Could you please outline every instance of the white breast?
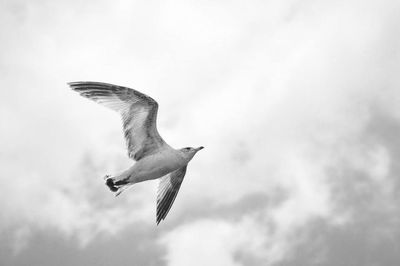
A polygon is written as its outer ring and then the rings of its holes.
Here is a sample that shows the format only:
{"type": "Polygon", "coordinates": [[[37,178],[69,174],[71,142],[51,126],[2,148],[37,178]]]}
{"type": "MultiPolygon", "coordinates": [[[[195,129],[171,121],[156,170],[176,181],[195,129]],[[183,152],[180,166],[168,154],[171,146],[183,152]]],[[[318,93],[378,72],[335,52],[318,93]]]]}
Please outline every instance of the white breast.
{"type": "Polygon", "coordinates": [[[179,152],[171,149],[171,150],[164,151],[144,158],[138,161],[130,170],[130,181],[133,183],[141,182],[147,180],[156,179],[161,177],[177,169],[182,167],[187,164],[186,160],[181,156],[179,152]]]}

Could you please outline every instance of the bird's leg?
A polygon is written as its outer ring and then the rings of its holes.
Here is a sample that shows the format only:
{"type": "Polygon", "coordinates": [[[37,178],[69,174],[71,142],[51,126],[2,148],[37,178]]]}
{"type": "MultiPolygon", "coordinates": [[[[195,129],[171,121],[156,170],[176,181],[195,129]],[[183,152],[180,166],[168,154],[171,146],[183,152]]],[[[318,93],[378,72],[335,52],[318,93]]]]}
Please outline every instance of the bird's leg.
{"type": "Polygon", "coordinates": [[[121,193],[132,185],[131,181],[130,183],[129,180],[129,176],[115,182],[114,184],[118,189],[115,195],[116,197],[121,194],[121,193]]]}
{"type": "Polygon", "coordinates": [[[125,178],[121,180],[116,181],[114,184],[117,186],[121,186],[125,185],[129,183],[129,177],[127,178],[125,178]]]}

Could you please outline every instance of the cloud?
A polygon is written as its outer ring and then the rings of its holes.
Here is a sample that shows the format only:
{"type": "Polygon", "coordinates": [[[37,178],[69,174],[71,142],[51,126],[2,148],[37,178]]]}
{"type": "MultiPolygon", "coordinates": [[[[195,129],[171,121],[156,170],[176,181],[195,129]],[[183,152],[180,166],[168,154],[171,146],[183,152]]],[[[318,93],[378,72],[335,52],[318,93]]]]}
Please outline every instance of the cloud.
{"type": "Polygon", "coordinates": [[[166,236],[162,238],[161,242],[167,244],[167,259],[168,265],[185,265],[189,264],[194,265],[214,264],[223,265],[241,265],[235,260],[234,253],[238,256],[248,255],[249,252],[251,256],[258,256],[258,251],[263,241],[262,233],[265,229],[256,227],[251,221],[245,221],[238,223],[229,223],[222,220],[208,220],[199,220],[191,224],[181,226],[170,232],[166,236]]]}
{"type": "MultiPolygon", "coordinates": [[[[61,236],[67,241],[74,240],[86,252],[99,238],[118,239],[132,224],[146,226],[154,223],[155,183],[137,185],[116,200],[105,190],[100,177],[126,169],[131,163],[126,157],[119,116],[70,92],[64,83],[75,80],[99,80],[138,88],[156,99],[160,104],[158,128],[163,137],[173,146],[206,146],[190,165],[180,193],[166,221],[158,229],[159,235],[152,234],[149,246],[166,246],[165,261],[171,265],[205,263],[211,258],[220,265],[271,265],[285,262],[295,263],[302,255],[296,250],[306,250],[311,256],[308,264],[334,261],[339,242],[346,239],[344,234],[335,240],[334,233],[353,232],[364,220],[369,230],[380,224],[376,232],[386,244],[398,221],[398,183],[394,177],[398,174],[397,127],[400,118],[397,70],[400,62],[396,52],[398,41],[397,1],[369,2],[361,6],[355,1],[260,1],[244,5],[240,2],[204,4],[193,1],[144,2],[118,1],[114,3],[102,2],[79,4],[67,2],[34,4],[22,2],[3,2],[1,14],[3,43],[0,51],[2,79],[0,118],[8,123],[0,124],[2,177],[0,181],[0,232],[13,232],[8,244],[21,254],[40,231],[50,230],[48,237],[61,236]],[[326,249],[310,244],[315,237],[326,249]],[[378,223],[375,219],[382,214],[388,223],[378,223]]],[[[363,240],[357,232],[355,239],[363,240]]]]}
{"type": "MultiPolygon", "coordinates": [[[[272,223],[274,231],[261,237],[261,242],[267,243],[272,238],[274,244],[263,246],[261,254],[267,254],[264,261],[269,265],[291,257],[291,253],[297,245],[302,245],[302,240],[293,240],[320,219],[334,228],[358,221],[359,209],[358,200],[347,205],[337,197],[349,199],[354,191],[337,191],[335,186],[349,184],[350,189],[358,189],[355,181],[359,179],[352,173],[362,172],[362,181],[367,183],[369,187],[360,187],[368,197],[364,204],[380,208],[379,197],[383,196],[387,205],[397,201],[385,191],[392,186],[393,176],[389,174],[392,157],[381,143],[372,143],[364,139],[377,106],[384,109],[386,114],[397,114],[396,105],[387,104],[400,96],[393,87],[387,85],[387,74],[376,66],[391,72],[392,64],[385,64],[386,55],[375,52],[376,47],[397,43],[397,37],[380,39],[384,28],[392,27],[391,11],[378,8],[374,5],[368,5],[361,16],[354,14],[355,6],[344,6],[339,4],[340,8],[330,6],[318,6],[320,12],[306,18],[302,12],[310,12],[310,6],[304,7],[283,26],[279,27],[276,35],[259,44],[267,46],[279,41],[288,46],[279,65],[272,61],[269,66],[276,66],[275,71],[267,72],[269,77],[262,77],[260,73],[238,73],[232,77],[232,85],[212,93],[212,101],[204,99],[206,108],[196,108],[196,122],[203,117],[208,118],[199,125],[208,124],[210,133],[206,136],[213,137],[212,132],[218,132],[216,143],[223,143],[224,148],[214,151],[218,160],[211,157],[206,165],[213,165],[212,169],[222,168],[217,175],[211,174],[208,182],[197,181],[191,194],[196,195],[194,190],[201,190],[203,197],[208,196],[221,204],[231,204],[245,194],[270,191],[280,187],[288,197],[275,206],[259,213],[266,220],[254,221],[258,228],[272,223]],[[232,163],[230,154],[238,150],[235,145],[239,146],[246,159],[236,165],[232,163]],[[370,18],[375,18],[378,23],[371,28],[363,28],[370,18]],[[252,84],[255,80],[270,85],[259,89],[252,84]],[[376,185],[378,190],[369,186],[376,185]]],[[[187,258],[198,258],[202,264],[209,257],[201,255],[209,248],[190,249],[184,254],[174,251],[174,245],[189,245],[184,236],[206,231],[198,228],[194,221],[192,226],[188,225],[176,230],[167,240],[170,252],[167,258],[171,265],[185,264],[187,258]]],[[[220,258],[226,263],[236,264],[234,249],[214,247],[221,252],[220,258]]],[[[228,237],[204,235],[204,241],[231,243],[228,237]]],[[[217,227],[218,221],[209,225],[210,232],[217,227]]],[[[259,71],[263,63],[253,61],[259,71]]],[[[262,53],[258,61],[266,60],[266,56],[262,53]]],[[[205,133],[199,126],[197,132],[205,133]]],[[[395,216],[392,209],[388,215],[395,216]]]]}

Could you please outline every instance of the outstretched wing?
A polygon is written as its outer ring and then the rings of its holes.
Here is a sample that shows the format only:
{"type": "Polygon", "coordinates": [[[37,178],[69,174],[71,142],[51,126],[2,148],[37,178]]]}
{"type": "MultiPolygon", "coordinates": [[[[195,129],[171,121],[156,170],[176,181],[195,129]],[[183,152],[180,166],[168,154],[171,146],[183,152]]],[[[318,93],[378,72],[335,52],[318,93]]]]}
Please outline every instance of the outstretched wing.
{"type": "Polygon", "coordinates": [[[157,152],[162,148],[169,147],[161,137],[157,130],[156,124],[158,105],[155,100],[148,96],[135,90],[129,88],[106,83],[94,82],[72,82],[67,84],[74,90],[80,93],[80,95],[110,108],[118,112],[122,115],[124,133],[128,150],[128,156],[133,159],[137,160],[157,152]]]}
{"type": "Polygon", "coordinates": [[[161,220],[164,220],[168,213],[176,197],[181,185],[185,175],[187,166],[178,169],[160,178],[158,189],[157,200],[157,214],[156,218],[157,226],[161,220]]]}

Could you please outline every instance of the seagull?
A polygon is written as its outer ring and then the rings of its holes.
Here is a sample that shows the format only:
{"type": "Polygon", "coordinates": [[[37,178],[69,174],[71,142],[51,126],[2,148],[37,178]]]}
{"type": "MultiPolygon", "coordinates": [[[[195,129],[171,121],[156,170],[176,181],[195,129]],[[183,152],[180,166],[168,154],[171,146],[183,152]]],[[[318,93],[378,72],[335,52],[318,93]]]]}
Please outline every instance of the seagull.
{"type": "Polygon", "coordinates": [[[185,175],[188,164],[197,152],[204,148],[203,145],[197,148],[187,147],[179,149],[175,149],[170,146],[162,139],[157,130],[156,122],[157,118],[158,104],[154,99],[134,89],[106,83],[81,81],[67,83],[71,88],[82,96],[94,101],[120,113],[122,117],[123,129],[128,151],[128,156],[136,162],[128,169],[117,175],[107,175],[104,177],[106,185],[117,196],[128,187],[133,184],[149,180],[159,179],[157,195],[157,208],[156,221],[157,225],[165,219],[177,195],[185,175]]]}

